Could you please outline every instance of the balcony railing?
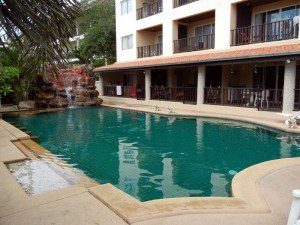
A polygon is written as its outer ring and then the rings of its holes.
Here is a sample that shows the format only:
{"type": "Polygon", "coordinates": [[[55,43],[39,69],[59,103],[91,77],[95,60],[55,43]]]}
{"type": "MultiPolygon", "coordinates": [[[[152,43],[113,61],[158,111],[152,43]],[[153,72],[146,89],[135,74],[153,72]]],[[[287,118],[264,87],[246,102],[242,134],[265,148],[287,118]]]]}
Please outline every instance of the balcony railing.
{"type": "Polygon", "coordinates": [[[158,44],[151,45],[139,47],[137,48],[138,54],[138,58],[142,58],[156,56],[162,55],[162,51],[163,51],[162,47],[162,43],[158,43],[158,44]]]}
{"type": "Polygon", "coordinates": [[[294,90],[295,94],[294,107],[295,112],[296,111],[300,111],[300,89],[296,89],[294,90]]]}
{"type": "Polygon", "coordinates": [[[170,101],[188,103],[196,103],[197,101],[197,88],[195,87],[163,87],[153,86],[155,87],[151,87],[151,100],[170,101]]]}
{"type": "Polygon", "coordinates": [[[188,4],[199,0],[174,0],[173,5],[174,9],[175,8],[188,4]]]}
{"type": "Polygon", "coordinates": [[[214,34],[210,34],[208,35],[204,35],[195,37],[187,38],[176,40],[174,42],[174,53],[187,52],[198,51],[200,50],[213,49],[215,45],[215,36],[214,34]]]}
{"type": "Polygon", "coordinates": [[[253,26],[238,28],[231,31],[231,45],[234,46],[241,45],[245,45],[255,43],[267,42],[297,38],[299,33],[292,19],[288,20],[285,20],[253,26]]]}
{"type": "Polygon", "coordinates": [[[123,97],[127,98],[131,98],[144,99],[145,97],[145,88],[143,87],[130,86],[112,85],[108,85],[104,86],[104,96],[123,97]]]}
{"type": "Polygon", "coordinates": [[[207,104],[224,105],[244,107],[264,109],[269,110],[273,109],[278,110],[282,108],[283,90],[279,89],[275,90],[276,89],[268,89],[246,88],[223,88],[205,87],[204,90],[204,95],[205,97],[204,102],[207,104]]]}
{"type": "Polygon", "coordinates": [[[151,4],[148,4],[144,6],[141,8],[137,9],[137,18],[138,20],[141,19],[157,14],[163,11],[163,9],[162,0],[160,0],[151,4]]]}

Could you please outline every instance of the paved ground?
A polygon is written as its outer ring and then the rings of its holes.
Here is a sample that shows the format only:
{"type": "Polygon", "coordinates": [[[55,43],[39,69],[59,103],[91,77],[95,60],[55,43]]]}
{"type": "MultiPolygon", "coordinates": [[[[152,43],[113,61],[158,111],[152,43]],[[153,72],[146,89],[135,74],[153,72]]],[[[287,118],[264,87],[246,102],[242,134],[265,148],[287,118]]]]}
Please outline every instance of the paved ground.
{"type": "MultiPolygon", "coordinates": [[[[110,203],[106,201],[113,197],[116,203],[121,202],[129,216],[135,214],[129,210],[140,211],[132,206],[133,200],[119,198],[119,193],[114,192],[114,187],[107,187],[102,185],[89,188],[82,184],[76,184],[65,188],[30,197],[26,194],[5,166],[4,162],[17,161],[22,160],[28,157],[10,141],[28,139],[29,136],[16,128],[0,120],[0,224],[22,225],[79,224],[121,225],[127,223],[119,217],[125,215],[116,210],[111,204],[110,209],[101,202],[110,203]]],[[[229,225],[286,225],[291,202],[291,194],[293,189],[300,188],[300,159],[285,160],[279,167],[280,162],[267,163],[268,169],[262,165],[259,170],[254,168],[248,170],[248,180],[236,185],[239,190],[237,190],[239,196],[243,196],[246,204],[252,201],[250,208],[230,210],[225,208],[218,210],[193,210],[189,209],[177,211],[173,211],[170,203],[167,208],[168,213],[162,214],[147,214],[147,210],[159,209],[161,205],[153,203],[136,203],[145,209],[145,215],[138,218],[126,218],[134,225],[154,225],[158,224],[175,225],[218,225],[222,224],[229,225]],[[253,189],[247,189],[249,181],[257,189],[257,197],[253,194],[253,189]],[[266,208],[258,211],[260,204],[265,204],[266,208]],[[256,180],[250,178],[249,174],[253,177],[262,177],[256,180]],[[256,206],[255,198],[261,198],[256,206]]],[[[232,111],[223,107],[218,114],[210,107],[200,110],[178,107],[174,111],[186,115],[206,115],[230,118],[238,118],[259,123],[268,124],[279,129],[288,130],[283,124],[286,117],[275,113],[263,112],[256,112],[252,110],[237,109],[232,111]]],[[[118,107],[154,112],[153,106],[123,104],[118,107]]],[[[168,109],[162,105],[160,113],[168,114],[168,109]]],[[[299,133],[299,128],[291,131],[299,133]]],[[[117,106],[113,103],[109,106],[117,106]]]]}

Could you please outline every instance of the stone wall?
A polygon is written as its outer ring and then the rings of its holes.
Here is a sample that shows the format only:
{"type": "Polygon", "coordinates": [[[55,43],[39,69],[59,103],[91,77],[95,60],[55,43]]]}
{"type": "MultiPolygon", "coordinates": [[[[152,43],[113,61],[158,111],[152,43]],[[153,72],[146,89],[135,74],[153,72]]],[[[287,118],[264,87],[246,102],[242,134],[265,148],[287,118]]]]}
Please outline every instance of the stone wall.
{"type": "Polygon", "coordinates": [[[102,99],[98,98],[99,92],[96,90],[95,81],[91,75],[90,71],[84,66],[78,66],[61,69],[59,69],[57,73],[51,71],[48,81],[45,81],[43,85],[39,87],[36,93],[36,103],[37,107],[41,108],[50,107],[59,107],[82,106],[88,106],[99,105],[102,103],[102,99]]]}

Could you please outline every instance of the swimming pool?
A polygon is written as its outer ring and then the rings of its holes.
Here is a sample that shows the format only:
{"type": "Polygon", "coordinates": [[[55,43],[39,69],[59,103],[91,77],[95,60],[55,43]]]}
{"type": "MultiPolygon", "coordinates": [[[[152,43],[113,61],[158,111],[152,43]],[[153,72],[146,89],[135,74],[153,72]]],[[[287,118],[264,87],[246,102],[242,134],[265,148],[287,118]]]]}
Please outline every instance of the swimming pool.
{"type": "Polygon", "coordinates": [[[34,134],[40,137],[40,144],[100,183],[110,183],[141,201],[165,198],[196,196],[231,196],[231,180],[236,173],[252,165],[265,161],[275,159],[300,156],[299,137],[293,137],[249,124],[201,118],[191,118],[169,117],[146,113],[102,107],[86,108],[69,109],[59,113],[36,114],[38,115],[6,118],[7,122],[13,122],[26,128],[34,134]]]}

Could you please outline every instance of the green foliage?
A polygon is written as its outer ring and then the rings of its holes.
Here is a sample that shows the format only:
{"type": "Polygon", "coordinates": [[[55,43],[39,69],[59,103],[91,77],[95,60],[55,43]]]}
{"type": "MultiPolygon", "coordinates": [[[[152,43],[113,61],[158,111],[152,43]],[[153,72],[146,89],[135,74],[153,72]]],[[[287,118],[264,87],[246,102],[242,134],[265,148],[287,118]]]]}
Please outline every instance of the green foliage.
{"type": "Polygon", "coordinates": [[[92,68],[104,66],[105,64],[105,60],[103,59],[97,59],[93,61],[92,60],[91,66],[92,68]]]}
{"type": "Polygon", "coordinates": [[[111,63],[115,62],[116,49],[115,36],[116,38],[115,29],[115,13],[114,0],[102,1],[94,1],[84,0],[82,4],[84,8],[82,16],[79,20],[79,26],[81,31],[84,35],[84,39],[79,42],[79,48],[77,52],[77,58],[79,58],[82,63],[92,63],[93,66],[103,65],[102,62],[111,63]]]}
{"type": "Polygon", "coordinates": [[[15,79],[19,77],[19,72],[18,68],[13,67],[9,67],[3,66],[5,67],[0,67],[0,98],[5,96],[13,91],[11,84],[15,81],[15,79]]]}
{"type": "MultiPolygon", "coordinates": [[[[0,68],[6,76],[5,81],[1,83],[5,83],[9,85],[10,89],[5,88],[5,93],[9,92],[13,92],[15,102],[18,102],[22,100],[27,100],[29,92],[33,90],[36,77],[39,73],[40,67],[36,65],[36,62],[27,60],[33,53],[29,54],[25,57],[15,48],[0,48],[0,61],[2,64],[0,68]]],[[[4,91],[2,95],[4,97],[4,91]]]]}

